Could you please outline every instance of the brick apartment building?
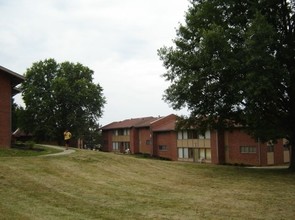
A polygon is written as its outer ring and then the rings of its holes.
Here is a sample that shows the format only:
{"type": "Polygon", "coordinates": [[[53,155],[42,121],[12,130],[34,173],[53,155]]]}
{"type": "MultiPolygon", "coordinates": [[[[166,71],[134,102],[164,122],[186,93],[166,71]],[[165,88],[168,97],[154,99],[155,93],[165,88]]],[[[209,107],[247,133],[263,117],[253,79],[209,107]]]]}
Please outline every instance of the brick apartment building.
{"type": "Polygon", "coordinates": [[[16,86],[24,81],[24,77],[12,71],[1,66],[0,67],[0,148],[5,148],[10,147],[11,143],[11,114],[12,98],[15,94],[19,93],[19,91],[16,87],[16,86]]]}
{"type": "Polygon", "coordinates": [[[230,131],[219,132],[215,130],[208,131],[204,134],[199,134],[194,130],[182,130],[176,131],[175,127],[177,116],[173,114],[163,117],[149,117],[130,119],[118,122],[114,122],[102,127],[103,144],[102,149],[108,152],[119,152],[124,153],[125,149],[130,149],[131,153],[138,153],[147,154],[158,157],[165,158],[176,161],[203,162],[217,164],[241,164],[261,166],[283,164],[289,162],[289,150],[285,146],[282,140],[278,140],[277,143],[262,143],[258,140],[255,140],[250,136],[244,132],[242,128],[236,128],[230,131]]]}

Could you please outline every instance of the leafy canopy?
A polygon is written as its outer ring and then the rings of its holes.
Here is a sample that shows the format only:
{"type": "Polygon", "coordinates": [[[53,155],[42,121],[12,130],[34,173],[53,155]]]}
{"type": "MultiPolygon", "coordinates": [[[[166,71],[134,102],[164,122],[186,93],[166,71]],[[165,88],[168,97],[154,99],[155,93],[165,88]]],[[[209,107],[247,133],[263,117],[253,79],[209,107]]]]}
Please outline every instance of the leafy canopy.
{"type": "Polygon", "coordinates": [[[163,77],[172,84],[165,90],[164,99],[175,109],[187,107],[190,112],[190,117],[184,123],[197,123],[203,128],[223,128],[233,126],[233,122],[238,123],[245,126],[251,134],[263,140],[275,139],[283,137],[288,139],[295,147],[295,31],[294,0],[247,0],[243,1],[229,0],[193,0],[185,16],[185,23],[179,26],[173,47],[162,47],[158,53],[167,71],[163,77]]]}
{"type": "Polygon", "coordinates": [[[267,122],[267,127],[277,128],[279,124],[280,135],[285,135],[290,128],[282,125],[294,117],[291,106],[294,101],[294,83],[292,79],[294,75],[294,9],[289,1],[255,1],[251,0],[245,1],[225,0],[201,0],[197,1],[191,1],[192,5],[186,14],[185,24],[180,25],[177,31],[177,36],[174,41],[175,47],[164,47],[157,51],[167,70],[163,77],[172,83],[165,92],[164,98],[175,109],[187,107],[191,113],[192,118],[197,117],[213,126],[224,126],[233,121],[249,125],[255,133],[260,133],[260,127],[265,128],[267,122]]]}
{"type": "Polygon", "coordinates": [[[104,96],[102,87],[98,84],[93,84],[93,71],[87,67],[79,63],[64,62],[59,64],[53,59],[46,59],[46,60],[33,63],[32,67],[28,69],[25,74],[26,79],[23,85],[23,98],[26,105],[25,113],[22,118],[25,129],[34,133],[39,140],[59,140],[62,136],[64,129],[71,129],[71,131],[77,138],[87,134],[91,130],[98,128],[98,119],[103,115],[103,108],[106,101],[104,96]]]}

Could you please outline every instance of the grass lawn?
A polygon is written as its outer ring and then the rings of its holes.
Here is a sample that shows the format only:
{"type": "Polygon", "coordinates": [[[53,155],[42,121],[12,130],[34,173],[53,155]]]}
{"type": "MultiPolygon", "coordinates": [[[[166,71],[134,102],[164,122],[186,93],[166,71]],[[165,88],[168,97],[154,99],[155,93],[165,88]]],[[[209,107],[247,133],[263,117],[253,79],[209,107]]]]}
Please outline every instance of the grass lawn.
{"type": "Polygon", "coordinates": [[[264,169],[251,169],[239,167],[174,162],[137,158],[132,156],[82,150],[69,155],[52,157],[0,157],[0,219],[24,220],[29,219],[72,219],[161,219],[283,219],[294,219],[295,213],[295,174],[286,170],[264,169]]]}

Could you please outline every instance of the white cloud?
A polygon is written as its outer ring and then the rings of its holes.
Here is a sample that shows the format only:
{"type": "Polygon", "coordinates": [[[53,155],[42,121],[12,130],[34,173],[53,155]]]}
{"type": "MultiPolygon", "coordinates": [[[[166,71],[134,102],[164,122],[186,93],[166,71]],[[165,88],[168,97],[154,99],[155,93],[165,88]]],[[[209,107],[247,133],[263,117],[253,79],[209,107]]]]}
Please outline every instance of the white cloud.
{"type": "Polygon", "coordinates": [[[184,14],[188,7],[189,2],[185,0],[124,0],[62,0],[24,0],[0,1],[0,12],[2,18],[0,22],[0,44],[1,48],[0,55],[1,65],[19,73],[23,74],[34,62],[48,58],[54,58],[58,62],[68,61],[81,63],[94,70],[94,81],[102,86],[107,100],[103,117],[99,122],[105,124],[117,120],[134,117],[165,115],[174,112],[161,98],[168,85],[161,76],[165,71],[157,55],[157,49],[165,45],[171,45],[171,40],[177,36],[175,30],[179,22],[183,22],[184,14]]]}

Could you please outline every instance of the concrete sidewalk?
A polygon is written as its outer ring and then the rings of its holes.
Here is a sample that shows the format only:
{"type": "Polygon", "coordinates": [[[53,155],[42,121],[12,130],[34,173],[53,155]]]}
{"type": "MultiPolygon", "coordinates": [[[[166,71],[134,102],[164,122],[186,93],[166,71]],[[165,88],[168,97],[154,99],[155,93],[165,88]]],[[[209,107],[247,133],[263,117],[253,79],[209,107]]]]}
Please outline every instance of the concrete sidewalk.
{"type": "Polygon", "coordinates": [[[277,165],[271,166],[272,165],[268,166],[258,166],[248,167],[246,168],[259,169],[288,169],[289,166],[287,165],[277,165]]]}
{"type": "Polygon", "coordinates": [[[56,156],[67,155],[75,152],[77,150],[71,149],[66,150],[64,147],[63,147],[51,145],[41,145],[43,146],[56,149],[60,150],[64,150],[62,152],[51,154],[44,155],[40,155],[40,157],[52,156],[56,156]]]}

